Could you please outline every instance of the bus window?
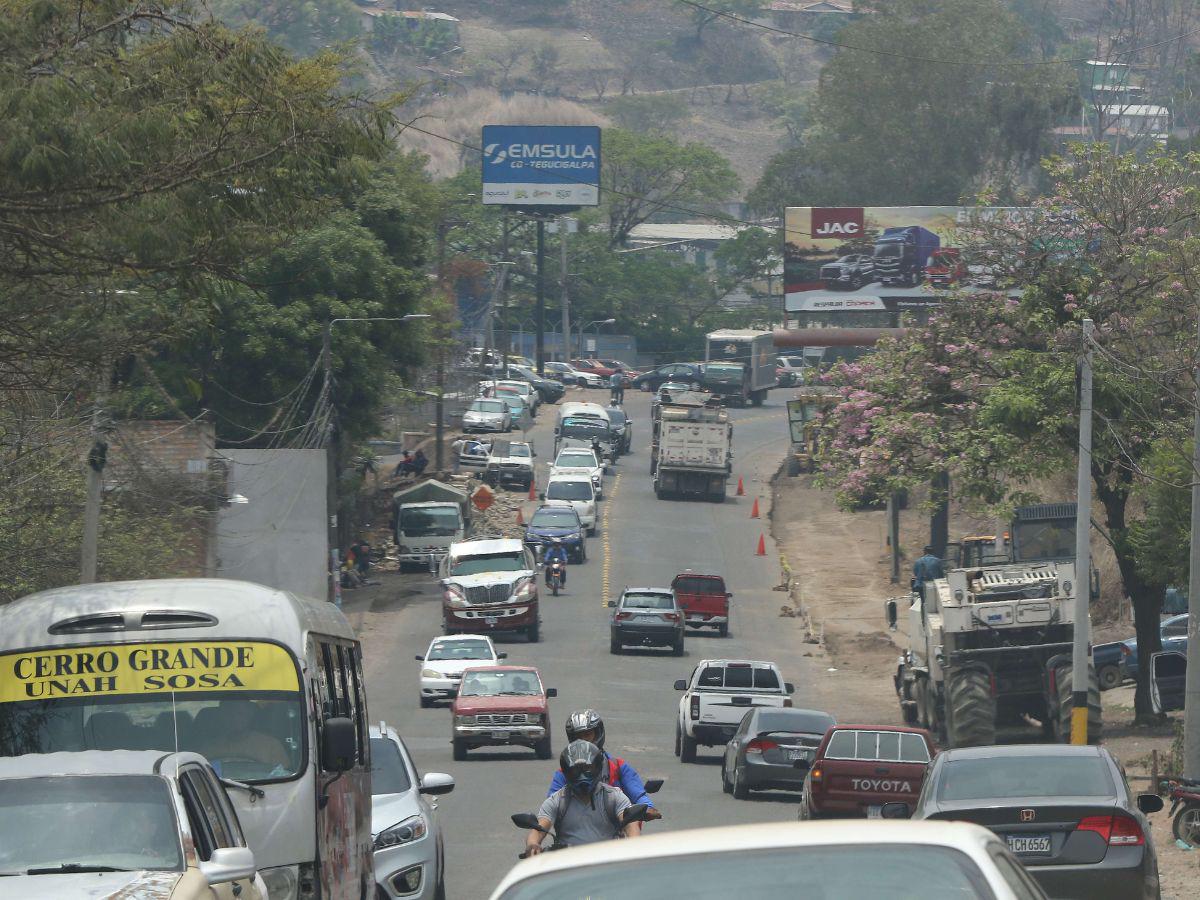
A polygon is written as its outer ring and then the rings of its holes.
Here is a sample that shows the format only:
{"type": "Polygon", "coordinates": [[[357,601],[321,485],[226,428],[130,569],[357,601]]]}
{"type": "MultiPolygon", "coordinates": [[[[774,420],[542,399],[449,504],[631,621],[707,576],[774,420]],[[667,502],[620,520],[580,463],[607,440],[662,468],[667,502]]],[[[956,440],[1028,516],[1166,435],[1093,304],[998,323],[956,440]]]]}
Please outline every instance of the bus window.
{"type": "Polygon", "coordinates": [[[345,700],[346,715],[355,723],[356,743],[356,752],[355,757],[360,764],[365,762],[362,735],[362,718],[358,695],[355,689],[351,648],[343,645],[336,645],[339,682],[341,692],[345,700]]]}
{"type": "Polygon", "coordinates": [[[352,695],[355,699],[357,714],[355,718],[360,750],[360,762],[365,766],[369,766],[370,747],[366,698],[363,684],[361,654],[360,648],[356,645],[348,649],[350,666],[349,671],[351,681],[352,695]]]}

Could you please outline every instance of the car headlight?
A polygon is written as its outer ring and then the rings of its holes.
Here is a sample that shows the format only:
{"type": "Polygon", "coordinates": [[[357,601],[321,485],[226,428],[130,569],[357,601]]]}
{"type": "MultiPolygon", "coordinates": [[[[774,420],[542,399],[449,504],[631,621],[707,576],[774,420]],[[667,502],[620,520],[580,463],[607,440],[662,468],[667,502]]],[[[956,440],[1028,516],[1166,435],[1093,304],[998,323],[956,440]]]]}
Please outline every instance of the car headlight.
{"type": "Polygon", "coordinates": [[[578,542],[582,541],[582,532],[575,532],[566,536],[565,540],[570,541],[578,542]]]}
{"type": "Polygon", "coordinates": [[[409,843],[424,837],[427,832],[427,824],[422,815],[415,815],[379,833],[374,840],[373,849],[377,851],[385,848],[397,846],[409,843]]]}
{"type": "Polygon", "coordinates": [[[515,597],[519,600],[525,600],[532,596],[536,589],[536,578],[527,576],[518,581],[513,592],[515,597]]]}
{"type": "Polygon", "coordinates": [[[476,717],[473,715],[454,716],[454,723],[457,725],[461,725],[468,726],[476,724],[476,717]]]}
{"type": "Polygon", "coordinates": [[[444,598],[451,608],[465,608],[469,605],[461,589],[451,585],[444,590],[444,598]]]}
{"type": "Polygon", "coordinates": [[[424,678],[442,678],[446,677],[444,674],[436,670],[428,668],[423,668],[420,673],[420,676],[424,678]]]}

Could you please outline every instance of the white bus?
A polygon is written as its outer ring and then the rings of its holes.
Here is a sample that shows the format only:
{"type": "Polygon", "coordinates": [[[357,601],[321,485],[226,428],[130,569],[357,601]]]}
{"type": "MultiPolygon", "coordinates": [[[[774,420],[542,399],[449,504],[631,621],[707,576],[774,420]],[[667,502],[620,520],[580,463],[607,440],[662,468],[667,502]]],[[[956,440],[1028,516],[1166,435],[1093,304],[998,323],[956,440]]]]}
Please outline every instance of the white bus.
{"type": "Polygon", "coordinates": [[[374,896],[368,722],[359,643],[344,616],[332,605],[250,583],[213,579],[181,579],[91,584],[37,593],[0,608],[0,757],[67,751],[126,749],[199,752],[206,756],[227,785],[272,900],[363,900],[374,896]]]}

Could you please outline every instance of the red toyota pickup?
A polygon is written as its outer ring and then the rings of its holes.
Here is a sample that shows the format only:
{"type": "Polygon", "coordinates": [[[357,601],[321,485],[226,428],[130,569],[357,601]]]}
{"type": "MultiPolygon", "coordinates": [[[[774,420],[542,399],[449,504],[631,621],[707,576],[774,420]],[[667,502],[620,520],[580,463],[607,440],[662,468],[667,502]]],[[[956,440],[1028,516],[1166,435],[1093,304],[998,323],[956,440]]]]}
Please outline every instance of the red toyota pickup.
{"type": "Polygon", "coordinates": [[[817,749],[804,782],[799,815],[800,820],[839,816],[881,818],[883,804],[894,801],[907,802],[912,809],[922,787],[929,763],[936,752],[931,734],[923,729],[872,725],[835,725],[828,730],[817,749]]]}
{"type": "Polygon", "coordinates": [[[731,593],[727,592],[723,577],[713,574],[701,574],[687,571],[676,576],[672,583],[672,588],[685,614],[687,627],[715,627],[723,638],[729,631],[731,593]]]}
{"type": "Polygon", "coordinates": [[[549,759],[551,755],[551,736],[547,699],[557,696],[555,688],[544,688],[537,668],[518,666],[488,666],[469,668],[464,671],[458,692],[451,705],[453,758],[457,761],[466,760],[468,750],[485,746],[508,745],[524,746],[533,749],[539,759],[549,759]]]}

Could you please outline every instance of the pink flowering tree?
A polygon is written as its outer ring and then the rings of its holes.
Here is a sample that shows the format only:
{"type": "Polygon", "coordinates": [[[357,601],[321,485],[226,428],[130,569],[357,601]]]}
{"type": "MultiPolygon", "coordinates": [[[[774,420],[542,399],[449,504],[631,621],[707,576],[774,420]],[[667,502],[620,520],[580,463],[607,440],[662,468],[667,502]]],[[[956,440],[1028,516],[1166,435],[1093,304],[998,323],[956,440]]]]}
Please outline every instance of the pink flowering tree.
{"type": "MultiPolygon", "coordinates": [[[[1026,217],[980,224],[973,231],[974,252],[985,252],[1005,270],[1001,283],[1021,289],[1019,298],[1004,292],[952,296],[924,326],[911,327],[903,337],[882,342],[874,354],[856,363],[835,366],[826,377],[842,400],[825,414],[820,479],[847,507],[898,490],[948,479],[959,499],[997,514],[1034,499],[1034,480],[1074,470],[1078,436],[1076,369],[1084,318],[1096,322],[1093,477],[1096,525],[1115,553],[1125,594],[1131,598],[1142,659],[1160,647],[1159,612],[1170,568],[1161,565],[1165,547],[1180,547],[1178,505],[1189,489],[1190,441],[1200,288],[1200,241],[1196,236],[1200,199],[1194,179],[1200,156],[1116,156],[1102,148],[1086,148],[1046,164],[1056,190],[1026,217]],[[1155,506],[1172,505],[1176,515],[1154,519],[1155,506]]],[[[1135,699],[1140,719],[1150,716],[1144,666],[1135,699]]]]}

